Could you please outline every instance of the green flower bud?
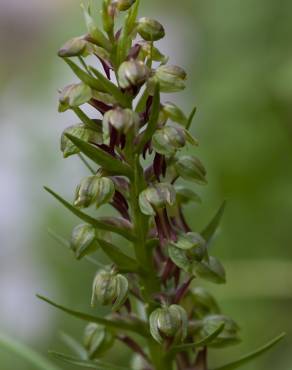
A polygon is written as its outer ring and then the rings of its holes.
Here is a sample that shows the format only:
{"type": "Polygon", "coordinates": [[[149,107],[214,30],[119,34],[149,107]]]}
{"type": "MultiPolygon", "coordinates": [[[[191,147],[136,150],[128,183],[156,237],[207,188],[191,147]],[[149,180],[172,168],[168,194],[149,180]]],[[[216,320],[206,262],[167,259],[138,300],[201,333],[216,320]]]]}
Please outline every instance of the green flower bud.
{"type": "Polygon", "coordinates": [[[181,124],[184,126],[186,126],[188,122],[188,119],[181,109],[174,104],[169,102],[167,102],[163,107],[163,111],[169,119],[173,121],[181,124]]]}
{"type": "Polygon", "coordinates": [[[63,57],[70,57],[83,56],[86,51],[87,45],[87,41],[82,37],[75,37],[66,42],[59,50],[58,52],[58,56],[63,57]]]}
{"type": "Polygon", "coordinates": [[[76,107],[77,107],[86,103],[91,99],[93,95],[92,94],[91,88],[83,83],[80,83],[76,84],[72,84],[65,87],[62,91],[59,98],[59,112],[63,112],[71,108],[76,107]]]}
{"type": "Polygon", "coordinates": [[[182,185],[176,185],[175,188],[176,193],[177,197],[177,202],[180,204],[186,204],[192,201],[196,203],[201,203],[202,200],[201,200],[200,196],[190,189],[182,185]]]}
{"type": "Polygon", "coordinates": [[[200,184],[205,184],[207,183],[206,176],[206,171],[199,159],[193,156],[182,156],[177,160],[175,164],[175,168],[179,176],[186,180],[191,180],[200,184]]]}
{"type": "Polygon", "coordinates": [[[237,344],[240,340],[238,333],[239,332],[239,328],[236,322],[230,318],[226,316],[222,315],[209,315],[204,318],[202,324],[203,322],[202,328],[200,332],[201,337],[203,338],[209,335],[213,332],[223,323],[225,324],[223,331],[211,342],[210,346],[215,347],[222,347],[237,344]]]}
{"type": "Polygon", "coordinates": [[[90,254],[96,251],[98,247],[98,245],[95,239],[96,237],[96,230],[92,225],[88,224],[80,224],[75,227],[72,232],[71,240],[70,245],[71,249],[74,251],[75,255],[78,260],[82,258],[86,255],[90,254]]]}
{"type": "Polygon", "coordinates": [[[127,278],[120,274],[116,274],[113,272],[102,270],[97,273],[94,280],[93,284],[92,299],[91,303],[94,305],[96,300],[102,305],[112,305],[112,310],[117,310],[123,305],[127,298],[129,289],[128,282],[127,278]]]}
{"type": "Polygon", "coordinates": [[[224,284],[226,281],[226,275],[224,267],[218,259],[212,256],[208,256],[208,259],[200,261],[194,261],[193,264],[192,268],[193,274],[199,277],[208,281],[210,281],[217,284],[224,284]]]}
{"type": "Polygon", "coordinates": [[[147,41],[157,41],[161,39],[165,36],[165,32],[163,26],[157,21],[146,17],[142,17],[144,18],[139,19],[137,29],[138,32],[143,39],[147,41]]]}
{"type": "Polygon", "coordinates": [[[176,127],[170,126],[166,126],[156,131],[152,139],[152,144],[155,151],[161,154],[168,156],[173,156],[177,150],[185,146],[186,142],[186,137],[183,129],[176,127]]]}
{"type": "Polygon", "coordinates": [[[62,134],[61,139],[61,150],[63,153],[64,158],[66,158],[72,155],[76,154],[80,152],[80,149],[75,146],[72,142],[72,141],[67,138],[66,134],[70,134],[84,141],[89,142],[93,142],[98,144],[102,144],[102,134],[99,132],[90,128],[83,124],[79,124],[67,128],[62,134]]]}
{"type": "Polygon", "coordinates": [[[150,70],[142,61],[138,61],[133,60],[129,61],[123,62],[119,68],[118,73],[118,78],[119,84],[121,88],[126,89],[135,86],[139,86],[143,85],[148,78],[150,74],[150,70]]]}
{"type": "Polygon", "coordinates": [[[165,183],[159,183],[145,189],[140,195],[139,198],[139,205],[142,213],[146,215],[155,215],[157,211],[166,207],[167,206],[174,206],[176,199],[176,194],[173,186],[169,184],[165,183]]]}
{"type": "Polygon", "coordinates": [[[157,342],[161,343],[165,340],[172,340],[176,343],[182,342],[186,337],[187,334],[188,320],[186,312],[181,306],[177,305],[170,305],[172,306],[157,309],[151,313],[150,318],[150,331],[152,336],[157,342]]]}
{"type": "Polygon", "coordinates": [[[194,261],[201,261],[205,257],[207,250],[206,243],[204,239],[202,238],[200,234],[192,232],[188,232],[190,233],[180,235],[178,240],[174,244],[174,242],[170,243],[168,247],[168,251],[170,259],[179,267],[185,271],[191,274],[194,261]]]}
{"type": "Polygon", "coordinates": [[[219,314],[220,310],[218,305],[216,301],[212,295],[205,289],[202,287],[195,287],[191,292],[190,296],[191,298],[192,306],[195,307],[196,311],[198,311],[205,316],[207,314],[219,314]]]}
{"type": "Polygon", "coordinates": [[[181,68],[177,66],[175,66],[163,65],[158,68],[155,73],[154,77],[154,82],[158,82],[160,85],[160,91],[163,92],[168,93],[177,92],[182,90],[185,88],[186,72],[181,68]]]}
{"type": "Polygon", "coordinates": [[[133,127],[137,127],[139,122],[139,115],[135,112],[130,109],[115,108],[115,109],[109,111],[104,115],[103,124],[108,126],[110,124],[120,132],[124,133],[125,134],[133,127]]]}
{"type": "Polygon", "coordinates": [[[83,342],[88,354],[89,359],[96,359],[102,355],[111,348],[114,342],[114,336],[105,326],[94,323],[89,323],[85,329],[83,342]]]}
{"type": "Polygon", "coordinates": [[[125,11],[127,10],[134,4],[136,0],[114,0],[113,3],[115,6],[116,4],[117,9],[121,11],[125,11]]]}
{"type": "Polygon", "coordinates": [[[83,179],[76,189],[76,193],[75,197],[74,206],[81,208],[86,208],[95,203],[97,207],[102,205],[111,201],[114,195],[115,191],[115,187],[113,181],[109,178],[105,177],[101,177],[96,175],[97,176],[90,176],[83,179]]]}

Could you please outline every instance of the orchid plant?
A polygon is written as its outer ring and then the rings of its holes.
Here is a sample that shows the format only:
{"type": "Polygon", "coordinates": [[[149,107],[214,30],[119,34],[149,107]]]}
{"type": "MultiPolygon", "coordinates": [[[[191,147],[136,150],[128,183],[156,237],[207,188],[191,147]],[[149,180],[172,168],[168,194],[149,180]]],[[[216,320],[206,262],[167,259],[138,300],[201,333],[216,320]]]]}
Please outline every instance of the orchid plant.
{"type": "MultiPolygon", "coordinates": [[[[205,168],[200,159],[188,152],[185,148],[198,146],[198,141],[189,131],[196,109],[187,116],[175,103],[162,100],[162,95],[181,91],[185,88],[186,74],[183,68],[168,63],[168,59],[154,44],[165,36],[164,27],[156,20],[138,17],[139,0],[102,0],[100,27],[91,5],[82,6],[88,33],[70,40],[57,53],[67,64],[81,82],[67,86],[60,92],[59,112],[74,111],[80,122],[69,127],[62,134],[61,149],[65,158],[76,155],[84,162],[90,173],[77,185],[73,202],[67,201],[50,189],[45,189],[83,222],[73,229],[70,243],[55,235],[58,240],[68,246],[77,260],[86,259],[96,264],[95,252],[106,254],[109,264],[99,266],[93,281],[91,302],[93,315],[82,313],[58,304],[43,296],[39,298],[67,313],[86,322],[82,344],[70,337],[64,337],[75,355],[50,352],[56,359],[83,367],[104,370],[211,370],[208,364],[209,350],[239,343],[239,327],[235,321],[222,313],[216,299],[199,284],[203,279],[216,284],[225,283],[225,270],[220,261],[210,253],[210,246],[224,211],[224,202],[204,229],[193,232],[182,210],[187,203],[200,203],[201,199],[193,189],[207,183],[205,168]],[[113,348],[120,341],[134,353],[126,367],[105,360],[107,352],[113,348]],[[107,203],[116,212],[111,218],[85,213],[86,208],[101,209],[107,203]],[[104,317],[94,315],[97,306],[108,306],[108,314],[104,317]],[[91,118],[82,107],[86,104],[91,105],[93,112],[91,118]],[[117,24],[124,14],[123,25],[118,29],[117,24]]],[[[277,343],[284,336],[281,335],[256,351],[215,369],[230,370],[240,367],[277,343]]]]}

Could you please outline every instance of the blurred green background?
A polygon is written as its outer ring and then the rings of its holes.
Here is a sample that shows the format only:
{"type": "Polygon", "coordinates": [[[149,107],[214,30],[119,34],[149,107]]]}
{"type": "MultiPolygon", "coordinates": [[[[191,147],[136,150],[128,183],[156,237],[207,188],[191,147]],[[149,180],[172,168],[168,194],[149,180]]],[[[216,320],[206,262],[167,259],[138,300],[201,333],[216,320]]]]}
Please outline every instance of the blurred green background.
{"type": "MultiPolygon", "coordinates": [[[[188,89],[177,96],[177,100],[188,113],[195,103],[199,109],[193,127],[194,134],[199,138],[201,145],[197,151],[208,169],[209,185],[202,191],[203,205],[186,209],[194,227],[200,230],[224,199],[229,201],[219,237],[214,246],[214,254],[221,257],[227,268],[228,282],[226,286],[212,287],[225,312],[239,322],[242,329],[243,344],[222,351],[212,350],[212,364],[221,364],[263,343],[284,330],[288,333],[286,340],[271,352],[244,369],[249,370],[291,370],[292,323],[290,316],[292,308],[292,196],[292,107],[291,1],[255,0],[167,0],[142,0],[140,14],[157,18],[165,25],[167,36],[160,44],[161,48],[170,58],[171,63],[182,65],[189,72],[188,89]]],[[[46,355],[47,349],[64,349],[59,337],[60,330],[79,338],[84,324],[60,313],[34,298],[37,291],[67,305],[89,311],[91,283],[96,269],[86,262],[75,262],[70,254],[47,235],[47,227],[53,229],[68,237],[72,228],[78,221],[57,204],[42,189],[43,184],[49,185],[69,199],[78,181],[86,172],[77,158],[62,160],[59,148],[59,137],[63,129],[75,120],[70,113],[61,115],[57,114],[57,90],[74,79],[64,64],[56,56],[56,50],[69,38],[83,33],[85,29],[78,1],[62,0],[43,2],[36,0],[0,0],[0,126],[0,205],[0,262],[0,330],[10,334],[46,355]]],[[[31,366],[0,348],[0,368],[4,370],[29,370],[31,366]]],[[[130,354],[117,346],[113,356],[124,361],[130,354]]]]}

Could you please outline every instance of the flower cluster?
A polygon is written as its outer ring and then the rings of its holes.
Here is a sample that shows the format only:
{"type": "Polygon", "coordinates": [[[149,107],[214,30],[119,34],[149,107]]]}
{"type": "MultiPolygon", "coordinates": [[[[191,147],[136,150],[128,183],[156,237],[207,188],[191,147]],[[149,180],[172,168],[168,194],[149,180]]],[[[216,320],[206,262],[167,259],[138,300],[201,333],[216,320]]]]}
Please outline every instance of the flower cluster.
{"type": "Polygon", "coordinates": [[[201,279],[220,284],[225,282],[225,271],[219,260],[210,254],[210,245],[224,210],[224,203],[203,230],[194,232],[184,216],[183,209],[186,204],[202,202],[195,188],[207,183],[206,170],[200,159],[194,155],[198,140],[188,131],[195,114],[195,108],[188,116],[168,98],[163,102],[161,93],[181,92],[185,87],[187,75],[183,68],[168,63],[168,59],[154,44],[165,36],[164,27],[157,21],[146,17],[137,19],[139,0],[103,0],[101,19],[103,30],[97,25],[96,16],[90,6],[82,6],[88,32],[68,41],[58,52],[81,82],[67,86],[60,92],[59,112],[72,110],[80,121],[64,131],[60,142],[64,158],[78,154],[91,173],[77,184],[73,203],[68,202],[48,188],[50,193],[85,223],[76,226],[72,233],[70,247],[77,259],[87,258],[92,262],[92,256],[97,250],[108,257],[109,264],[100,268],[94,278],[92,290],[92,305],[108,306],[111,310],[106,317],[89,316],[52,304],[75,316],[90,322],[85,331],[84,343],[85,357],[74,361],[62,356],[64,360],[86,365],[96,364],[97,368],[121,369],[116,366],[103,364],[101,357],[119,340],[134,352],[133,369],[146,370],[186,369],[207,370],[207,348],[237,344],[239,327],[232,319],[222,314],[216,300],[200,285],[201,279]],[[100,208],[106,204],[112,206],[119,216],[111,217],[91,216],[83,211],[90,207],[100,208]],[[90,118],[82,107],[87,103],[95,111],[90,118]],[[117,29],[117,19],[125,12],[123,28],[117,29]],[[124,249],[125,239],[130,248],[124,249]],[[88,62],[97,62],[95,68],[88,62]]]}

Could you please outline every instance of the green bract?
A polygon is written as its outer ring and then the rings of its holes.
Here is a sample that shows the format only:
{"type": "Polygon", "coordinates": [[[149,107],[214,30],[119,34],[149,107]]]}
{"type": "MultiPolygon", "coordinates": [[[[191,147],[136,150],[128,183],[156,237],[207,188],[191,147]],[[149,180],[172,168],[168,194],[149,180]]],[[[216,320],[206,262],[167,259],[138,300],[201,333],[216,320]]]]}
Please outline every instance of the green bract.
{"type": "MultiPolygon", "coordinates": [[[[38,297],[63,312],[87,322],[83,344],[67,335],[66,342],[76,355],[53,352],[55,358],[71,365],[100,370],[209,370],[209,347],[222,347],[239,342],[237,323],[222,313],[214,297],[200,286],[206,281],[217,284],[225,283],[226,277],[224,267],[216,257],[210,255],[213,242],[225,209],[225,201],[209,220],[203,220],[196,208],[200,206],[201,200],[194,185],[207,183],[205,167],[196,155],[197,141],[189,131],[197,109],[191,108],[189,115],[173,102],[165,102],[163,93],[174,93],[185,89],[187,74],[183,68],[168,64],[168,57],[163,54],[156,42],[165,36],[164,26],[155,20],[146,17],[138,18],[139,0],[101,0],[100,18],[91,0],[83,6],[87,34],[71,39],[57,53],[73,72],[77,82],[64,88],[60,95],[59,112],[70,110],[78,117],[79,124],[68,127],[62,134],[61,149],[65,158],[77,153],[89,173],[77,187],[73,204],[49,188],[45,188],[58,202],[83,222],[73,229],[70,242],[52,232],[59,243],[72,250],[77,260],[82,259],[100,267],[92,284],[92,305],[97,303],[112,310],[104,316],[87,313],[86,304],[83,312],[66,307],[42,296],[38,297]],[[117,342],[128,347],[135,356],[135,361],[129,361],[123,366],[115,364],[115,356],[107,356],[108,360],[100,358],[117,342]],[[82,209],[94,205],[98,207],[107,203],[106,213],[114,209],[114,215],[105,217],[100,210],[92,209],[88,213],[82,209]],[[200,230],[192,229],[191,224],[206,225],[200,230]],[[184,206],[189,208],[189,219],[184,216],[184,206]],[[90,104],[90,113],[86,113],[82,105],[90,104]],[[186,185],[185,180],[196,183],[186,185]]],[[[284,337],[283,333],[259,349],[212,370],[233,370],[266,351],[284,337]]],[[[82,288],[87,292],[90,282],[82,288]]]]}
{"type": "Polygon", "coordinates": [[[113,197],[115,191],[115,187],[113,181],[109,178],[97,176],[90,176],[83,179],[76,189],[74,205],[80,208],[86,208],[94,204],[98,207],[102,205],[111,201],[113,197]]]}
{"type": "Polygon", "coordinates": [[[152,336],[157,342],[161,343],[165,340],[170,339],[176,343],[180,342],[184,340],[187,334],[188,322],[187,315],[185,311],[181,306],[177,305],[170,305],[172,306],[157,309],[151,313],[150,318],[150,331],[152,336]]]}
{"type": "Polygon", "coordinates": [[[115,272],[104,270],[100,270],[96,275],[93,283],[92,292],[92,297],[91,304],[95,305],[96,300],[102,305],[111,305],[113,312],[117,310],[123,305],[126,300],[128,296],[129,285],[127,278],[120,274],[116,274],[115,272]]]}

